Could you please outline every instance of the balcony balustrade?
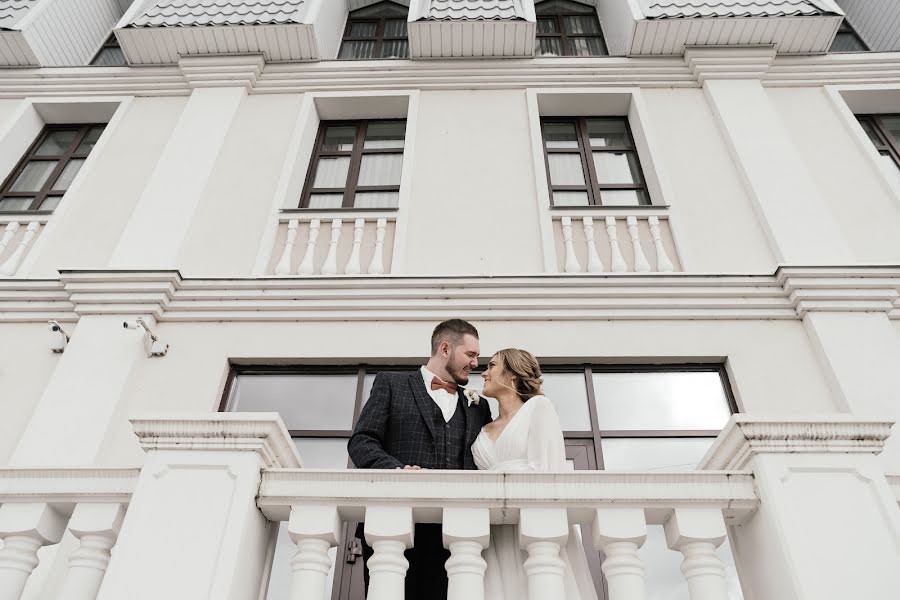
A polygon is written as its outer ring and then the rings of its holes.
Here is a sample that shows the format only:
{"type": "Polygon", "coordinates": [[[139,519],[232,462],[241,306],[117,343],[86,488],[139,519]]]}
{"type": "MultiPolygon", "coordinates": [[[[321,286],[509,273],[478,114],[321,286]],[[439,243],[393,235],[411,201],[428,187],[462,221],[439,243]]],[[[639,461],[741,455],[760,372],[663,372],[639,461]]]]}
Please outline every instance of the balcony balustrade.
{"type": "Polygon", "coordinates": [[[667,213],[663,210],[634,210],[608,209],[603,211],[589,210],[553,213],[553,231],[559,272],[574,274],[579,273],[665,273],[683,270],[679,258],[667,213]]]}
{"type": "Polygon", "coordinates": [[[286,213],[281,215],[267,273],[280,276],[345,275],[381,275],[390,272],[397,213],[386,212],[315,213],[286,213]]]}
{"type": "Polygon", "coordinates": [[[43,230],[49,218],[48,214],[37,215],[20,214],[16,215],[0,215],[0,276],[12,276],[16,274],[21,266],[27,254],[31,249],[43,230]]]}

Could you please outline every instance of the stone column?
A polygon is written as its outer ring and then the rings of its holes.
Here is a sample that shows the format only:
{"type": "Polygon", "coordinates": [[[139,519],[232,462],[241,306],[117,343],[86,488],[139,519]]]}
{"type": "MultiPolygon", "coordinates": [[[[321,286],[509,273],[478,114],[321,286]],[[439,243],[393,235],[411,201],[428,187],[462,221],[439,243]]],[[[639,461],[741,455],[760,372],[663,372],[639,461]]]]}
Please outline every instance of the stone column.
{"type": "Polygon", "coordinates": [[[726,538],[726,529],[721,511],[706,509],[676,509],[664,525],[668,548],[682,552],[684,557],[681,567],[682,572],[687,580],[691,600],[726,600],[728,596],[725,566],[716,554],[716,550],[726,538]]]}
{"type": "Polygon", "coordinates": [[[158,600],[162,598],[213,598],[224,600],[240,600],[257,597],[265,571],[265,563],[271,527],[256,505],[262,468],[299,467],[300,461],[289,435],[279,417],[271,413],[213,413],[194,417],[133,419],[134,430],[147,454],[112,558],[98,596],[98,600],[158,600]]]}
{"type": "Polygon", "coordinates": [[[446,564],[448,579],[448,600],[485,600],[484,579],[487,565],[481,553],[489,545],[490,533],[489,510],[485,508],[444,508],[442,526],[444,546],[450,550],[451,555],[446,564]]]}
{"type": "Polygon", "coordinates": [[[638,550],[646,540],[647,532],[645,516],[642,508],[602,508],[596,510],[592,529],[595,548],[604,553],[606,557],[601,567],[608,582],[609,600],[646,600],[645,573],[643,564],[638,554],[638,550]]]}
{"type": "Polygon", "coordinates": [[[849,598],[894,598],[900,586],[900,510],[877,457],[890,433],[891,423],[841,415],[790,420],[734,415],[699,467],[708,470],[752,470],[760,503],[757,512],[743,524],[730,527],[729,534],[744,589],[752,590],[752,598],[777,598],[781,600],[845,600],[849,598]]]}
{"type": "Polygon", "coordinates": [[[566,510],[561,508],[524,508],[520,512],[519,534],[521,547],[527,550],[528,556],[524,564],[528,585],[528,600],[561,600],[565,599],[564,564],[559,553],[568,539],[569,527],[566,510]]]}
{"type": "Polygon", "coordinates": [[[65,530],[66,520],[60,513],[47,504],[30,503],[7,503],[0,506],[0,539],[3,543],[0,549],[0,600],[19,600],[29,577],[38,565],[37,552],[42,546],[59,543],[65,530]]]}
{"type": "Polygon", "coordinates": [[[364,533],[367,543],[374,549],[374,554],[368,561],[370,579],[367,600],[403,600],[405,593],[405,578],[409,565],[404,553],[406,549],[412,547],[414,540],[414,525],[411,507],[395,506],[366,507],[364,533]]]}
{"type": "Polygon", "coordinates": [[[291,510],[288,528],[289,536],[297,546],[297,552],[292,559],[292,577],[290,597],[294,600],[319,599],[324,598],[327,585],[327,577],[332,565],[328,552],[330,548],[336,546],[340,537],[341,523],[336,506],[293,506],[291,510]]]}
{"type": "Polygon", "coordinates": [[[69,568],[62,587],[61,600],[95,600],[110,560],[111,550],[115,544],[125,513],[125,507],[120,504],[79,504],[75,509],[67,529],[79,540],[79,545],[69,558],[69,568]]]}

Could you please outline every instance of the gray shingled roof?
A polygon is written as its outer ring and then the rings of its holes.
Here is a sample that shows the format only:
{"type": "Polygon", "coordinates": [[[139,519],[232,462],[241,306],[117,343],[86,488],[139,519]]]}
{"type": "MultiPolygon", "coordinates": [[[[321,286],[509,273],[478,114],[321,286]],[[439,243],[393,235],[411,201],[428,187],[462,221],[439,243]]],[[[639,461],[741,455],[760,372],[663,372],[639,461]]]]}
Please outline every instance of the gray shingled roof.
{"type": "Polygon", "coordinates": [[[227,26],[299,23],[302,16],[305,0],[156,0],[128,25],[134,27],[165,27],[219,25],[227,26]]]}
{"type": "Polygon", "coordinates": [[[816,0],[640,0],[645,17],[649,19],[678,18],[726,17],[768,17],[791,16],[814,16],[834,13],[820,5],[816,0]]]}
{"type": "Polygon", "coordinates": [[[450,20],[454,21],[467,20],[511,20],[526,19],[526,13],[522,0],[431,0],[423,6],[422,11],[417,20],[450,20]]]}
{"type": "Polygon", "coordinates": [[[39,0],[0,0],[0,29],[8,29],[12,27],[27,14],[28,10],[36,4],[39,0]]]}

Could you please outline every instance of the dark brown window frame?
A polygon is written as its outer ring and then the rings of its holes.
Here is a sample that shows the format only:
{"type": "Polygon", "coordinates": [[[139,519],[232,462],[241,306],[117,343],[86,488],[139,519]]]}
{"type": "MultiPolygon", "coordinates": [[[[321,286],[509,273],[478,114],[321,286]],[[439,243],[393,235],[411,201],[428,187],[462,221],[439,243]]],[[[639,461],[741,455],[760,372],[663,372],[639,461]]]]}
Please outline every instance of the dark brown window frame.
{"type": "MultiPolygon", "coordinates": [[[[568,39],[573,38],[599,38],[603,50],[602,54],[589,56],[610,56],[600,20],[595,7],[589,5],[585,5],[585,12],[580,13],[572,11],[566,11],[550,14],[536,14],[536,20],[555,18],[556,22],[557,33],[542,33],[536,32],[536,38],[535,47],[537,51],[538,45],[537,40],[543,38],[556,38],[560,39],[564,54],[558,56],[577,57],[582,57],[584,56],[569,53],[568,39]],[[599,34],[567,34],[565,28],[565,17],[572,17],[574,16],[583,17],[588,16],[592,16],[596,22],[599,34]],[[588,11],[593,8],[593,12],[588,11]]],[[[534,54],[538,58],[547,56],[534,54]]]]}
{"type": "MultiPolygon", "coordinates": [[[[110,66],[108,65],[96,65],[95,63],[104,50],[108,48],[117,48],[121,51],[121,46],[118,41],[118,40],[113,32],[109,36],[91,59],[89,66],[110,66]]],[[[120,65],[123,66],[128,66],[127,60],[120,65]]]]}
{"type": "Polygon", "coordinates": [[[34,198],[29,208],[13,211],[0,211],[4,213],[35,212],[52,212],[52,210],[40,210],[41,204],[47,199],[53,197],[63,197],[68,190],[55,190],[53,187],[64,170],[71,160],[85,160],[89,157],[91,150],[84,152],[77,152],[78,148],[93,127],[106,127],[106,123],[92,123],[90,124],[46,125],[0,188],[0,200],[11,198],[34,198]],[[59,162],[48,177],[41,190],[34,192],[13,192],[9,190],[31,161],[44,161],[54,160],[59,162]],[[40,146],[50,134],[59,131],[76,131],[77,134],[64,153],[60,155],[40,155],[36,152],[40,146]]]}
{"type": "Polygon", "coordinates": [[[644,200],[639,206],[648,206],[652,204],[639,154],[637,150],[628,117],[542,117],[540,121],[541,127],[542,142],[551,206],[555,206],[554,199],[554,192],[574,191],[587,193],[588,203],[584,206],[605,206],[610,207],[623,206],[632,207],[632,205],[603,204],[603,190],[611,191],[626,190],[642,191],[644,200]],[[639,184],[601,184],[597,175],[592,152],[623,153],[633,154],[637,163],[640,180],[639,184]],[[585,182],[584,186],[554,185],[551,176],[549,161],[549,154],[580,154],[585,182]],[[591,147],[587,124],[587,120],[599,120],[624,122],[630,145],[624,146],[591,147]],[[543,125],[550,123],[574,124],[577,138],[577,148],[548,148],[543,125]]]}
{"type": "MultiPolygon", "coordinates": [[[[874,132],[880,143],[872,140],[873,144],[880,155],[891,157],[898,169],[900,169],[900,143],[894,140],[892,136],[880,120],[884,117],[896,117],[900,118],[900,114],[893,114],[872,114],[856,115],[857,119],[865,130],[867,124],[874,132]]],[[[867,137],[872,138],[867,132],[867,137]]]]}
{"type": "MultiPolygon", "coordinates": [[[[341,42],[341,47],[338,52],[338,60],[403,60],[409,58],[408,33],[404,36],[385,37],[384,33],[386,28],[387,20],[397,20],[401,17],[384,16],[380,17],[353,17],[353,10],[348,16],[341,42]],[[375,41],[371,58],[347,57],[340,57],[345,42],[356,42],[358,41],[368,42],[375,41]],[[403,57],[380,57],[384,41],[392,42],[401,41],[407,41],[407,55],[403,57]],[[354,37],[350,35],[352,24],[371,23],[376,25],[376,31],[374,37],[354,37]]],[[[405,8],[400,5],[389,0],[385,0],[381,3],[390,3],[405,8]]],[[[373,5],[365,8],[370,9],[376,5],[373,5]]]]}
{"type": "MultiPolygon", "coordinates": [[[[380,148],[364,149],[364,143],[369,123],[388,122],[402,122],[406,123],[406,119],[364,119],[360,120],[347,120],[321,121],[317,135],[314,150],[300,202],[300,209],[309,209],[310,197],[314,194],[343,194],[342,207],[330,210],[354,209],[356,192],[400,192],[400,183],[395,186],[358,186],[358,179],[363,156],[378,154],[406,154],[405,142],[403,148],[380,148]],[[320,158],[337,157],[350,156],[350,163],[346,183],[343,188],[315,188],[314,184],[320,158]],[[352,126],[357,129],[352,151],[322,151],[327,127],[352,126]]],[[[395,210],[392,206],[383,210],[395,210]]]]}

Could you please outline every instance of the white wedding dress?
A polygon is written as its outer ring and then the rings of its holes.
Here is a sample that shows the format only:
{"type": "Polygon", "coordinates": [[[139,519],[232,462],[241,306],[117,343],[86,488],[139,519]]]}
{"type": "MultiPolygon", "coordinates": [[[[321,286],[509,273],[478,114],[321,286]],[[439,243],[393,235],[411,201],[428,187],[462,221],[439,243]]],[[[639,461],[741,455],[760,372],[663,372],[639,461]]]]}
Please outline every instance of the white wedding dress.
{"type": "MultiPolygon", "coordinates": [[[[513,417],[494,442],[483,429],[471,447],[475,462],[480,470],[509,471],[536,471],[557,472],[571,469],[565,459],[565,448],[558,414],[546,396],[536,396],[527,401],[513,417]]],[[[518,525],[492,525],[489,547],[483,553],[487,566],[485,577],[485,600],[518,600],[527,598],[527,579],[523,565],[528,553],[519,547],[518,525]]],[[[565,581],[565,600],[596,600],[597,596],[587,562],[578,526],[572,526],[566,547],[562,549],[561,556],[566,566],[565,581]]]]}

